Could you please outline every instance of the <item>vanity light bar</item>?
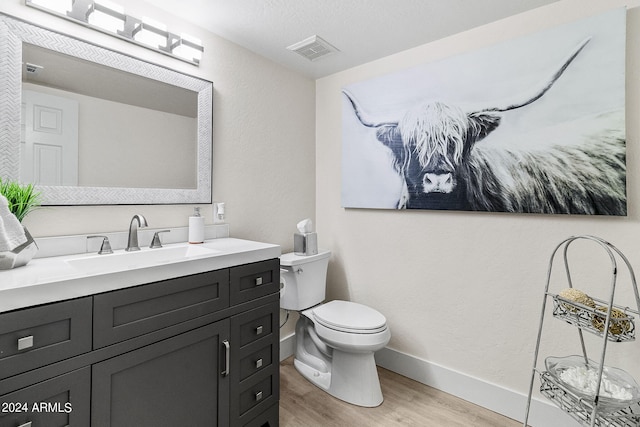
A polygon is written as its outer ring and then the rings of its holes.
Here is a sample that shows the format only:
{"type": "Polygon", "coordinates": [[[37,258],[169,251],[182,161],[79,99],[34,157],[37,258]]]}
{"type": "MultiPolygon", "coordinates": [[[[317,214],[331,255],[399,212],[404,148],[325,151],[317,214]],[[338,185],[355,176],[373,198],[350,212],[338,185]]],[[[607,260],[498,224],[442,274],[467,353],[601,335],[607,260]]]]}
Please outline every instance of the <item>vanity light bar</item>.
{"type": "Polygon", "coordinates": [[[204,49],[200,40],[185,34],[179,35],[169,32],[165,25],[146,18],[140,19],[125,14],[123,7],[107,0],[25,0],[25,5],[54,15],[150,49],[195,65],[199,65],[204,49]]]}
{"type": "Polygon", "coordinates": [[[176,55],[187,59],[191,58],[193,62],[198,62],[201,60],[203,51],[201,42],[200,40],[186,34],[182,34],[179,38],[177,37],[173,39],[170,46],[170,50],[176,55]]]}
{"type": "Polygon", "coordinates": [[[88,12],[87,21],[90,24],[112,33],[118,33],[123,31],[126,18],[124,14],[124,8],[107,0],[96,0],[88,12]]]}
{"type": "Polygon", "coordinates": [[[165,50],[169,43],[169,34],[166,25],[143,16],[141,23],[133,28],[133,36],[135,40],[160,50],[165,50]]]}

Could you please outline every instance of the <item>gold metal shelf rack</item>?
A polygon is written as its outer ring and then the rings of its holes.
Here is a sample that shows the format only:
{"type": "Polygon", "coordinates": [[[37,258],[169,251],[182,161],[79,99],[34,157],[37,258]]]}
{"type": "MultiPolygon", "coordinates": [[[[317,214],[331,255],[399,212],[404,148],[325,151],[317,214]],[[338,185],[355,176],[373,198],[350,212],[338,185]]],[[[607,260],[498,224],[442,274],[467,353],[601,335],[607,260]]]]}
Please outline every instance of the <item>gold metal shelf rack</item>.
{"type": "Polygon", "coordinates": [[[556,246],[550,258],[546,285],[543,300],[525,416],[523,426],[527,426],[531,405],[533,387],[537,376],[540,381],[540,393],[581,424],[585,426],[640,427],[640,403],[634,402],[628,406],[604,409],[600,394],[607,344],[634,341],[636,333],[635,321],[640,315],[640,297],[633,269],[624,254],[610,243],[598,237],[587,235],[569,237],[556,246]],[[602,338],[602,349],[598,363],[593,366],[598,373],[594,396],[577,393],[564,383],[545,367],[541,369],[537,367],[546,309],[546,305],[549,300],[553,301],[552,317],[577,327],[585,365],[590,365],[583,334],[584,330],[602,338]],[[604,249],[611,261],[611,279],[609,300],[602,300],[591,297],[599,308],[590,307],[549,292],[554,260],[562,252],[568,288],[573,288],[568,259],[568,250],[572,242],[585,240],[594,242],[604,249]],[[621,259],[628,270],[636,301],[636,309],[615,305],[614,300],[618,270],[618,263],[621,259]]]}

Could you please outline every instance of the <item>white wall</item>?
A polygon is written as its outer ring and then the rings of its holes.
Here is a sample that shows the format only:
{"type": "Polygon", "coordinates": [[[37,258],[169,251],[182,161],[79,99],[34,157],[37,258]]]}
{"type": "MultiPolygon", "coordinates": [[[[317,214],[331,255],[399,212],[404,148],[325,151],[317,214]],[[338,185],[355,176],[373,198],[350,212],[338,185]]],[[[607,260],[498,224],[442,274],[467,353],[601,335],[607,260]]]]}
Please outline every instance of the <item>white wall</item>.
{"type": "MultiPolygon", "coordinates": [[[[285,251],[291,249],[295,224],[302,218],[315,216],[314,114],[315,87],[313,82],[224,39],[185,22],[140,0],[126,0],[127,14],[139,17],[148,16],[165,23],[171,31],[188,33],[203,40],[205,51],[201,65],[197,67],[25,6],[23,0],[3,0],[0,4],[0,12],[128,54],[170,68],[212,81],[214,85],[213,144],[213,200],[226,202],[226,210],[232,236],[280,244],[285,251]]],[[[193,205],[147,206],[47,207],[30,214],[24,222],[35,237],[127,230],[132,214],[139,213],[145,215],[151,227],[169,227],[186,226],[188,217],[193,211],[193,205]]],[[[208,204],[202,212],[208,224],[212,222],[212,208],[208,204]]]]}
{"type": "MultiPolygon", "coordinates": [[[[329,295],[333,298],[345,298],[372,306],[386,315],[392,332],[390,348],[457,372],[525,394],[528,388],[549,258],[554,247],[566,237],[579,234],[595,234],[612,242],[628,256],[634,266],[640,269],[640,187],[638,183],[640,128],[640,63],[640,1],[563,0],[557,3],[405,51],[316,81],[316,143],[317,191],[316,212],[320,245],[334,252],[329,267],[329,295]],[[478,49],[625,5],[629,7],[627,18],[627,147],[628,217],[602,217],[437,211],[410,211],[341,209],[341,176],[336,170],[341,161],[341,88],[346,85],[478,49]]],[[[574,285],[602,298],[608,296],[611,272],[605,252],[580,247],[580,256],[572,260],[572,267],[586,271],[574,285]]],[[[542,357],[580,353],[577,332],[559,321],[547,320],[542,357]]],[[[640,380],[640,342],[609,345],[610,364],[624,367],[640,380]]],[[[622,274],[618,284],[623,304],[635,306],[628,281],[622,281],[622,274]]],[[[588,336],[589,346],[600,344],[588,336]]]]}

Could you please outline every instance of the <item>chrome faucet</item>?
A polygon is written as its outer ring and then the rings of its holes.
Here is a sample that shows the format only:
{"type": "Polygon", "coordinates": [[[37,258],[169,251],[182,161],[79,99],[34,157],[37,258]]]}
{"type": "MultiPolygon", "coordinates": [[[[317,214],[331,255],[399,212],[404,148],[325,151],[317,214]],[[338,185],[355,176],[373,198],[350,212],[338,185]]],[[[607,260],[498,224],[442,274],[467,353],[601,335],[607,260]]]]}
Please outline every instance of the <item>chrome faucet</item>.
{"type": "Polygon", "coordinates": [[[147,222],[144,216],[137,214],[132,217],[129,229],[128,242],[127,247],[124,249],[127,251],[139,251],[140,249],[138,242],[138,227],[143,228],[148,226],[147,222]]]}

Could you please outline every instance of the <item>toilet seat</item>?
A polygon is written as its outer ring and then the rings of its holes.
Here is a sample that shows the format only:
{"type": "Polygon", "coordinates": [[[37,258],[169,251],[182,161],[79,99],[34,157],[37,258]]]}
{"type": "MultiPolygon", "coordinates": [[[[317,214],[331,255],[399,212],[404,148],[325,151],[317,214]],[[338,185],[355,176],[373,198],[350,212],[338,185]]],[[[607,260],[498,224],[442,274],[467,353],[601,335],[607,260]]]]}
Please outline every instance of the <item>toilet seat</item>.
{"type": "Polygon", "coordinates": [[[376,310],[370,307],[357,303],[346,301],[335,300],[321,305],[310,310],[314,321],[327,328],[340,332],[356,334],[374,334],[382,332],[387,329],[386,318],[376,310]]]}

